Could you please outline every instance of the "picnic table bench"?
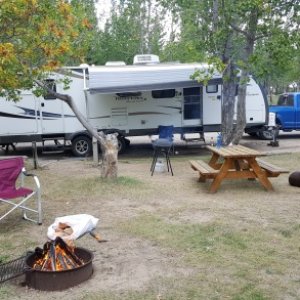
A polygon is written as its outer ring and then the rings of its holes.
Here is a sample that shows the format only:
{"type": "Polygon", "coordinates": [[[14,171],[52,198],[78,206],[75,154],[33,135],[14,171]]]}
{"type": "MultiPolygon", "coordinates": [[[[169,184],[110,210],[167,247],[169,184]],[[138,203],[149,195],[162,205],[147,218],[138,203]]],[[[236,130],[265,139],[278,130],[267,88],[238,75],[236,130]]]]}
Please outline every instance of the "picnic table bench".
{"type": "Polygon", "coordinates": [[[212,167],[207,163],[201,160],[191,160],[190,162],[192,169],[199,172],[199,181],[203,182],[207,179],[205,178],[214,178],[219,172],[219,170],[215,169],[212,167]]]}
{"type": "Polygon", "coordinates": [[[257,159],[257,161],[260,167],[267,172],[267,176],[270,177],[278,177],[280,174],[285,173],[289,173],[289,171],[281,168],[281,167],[276,166],[268,162],[264,161],[260,159],[257,159]]]}
{"type": "Polygon", "coordinates": [[[261,183],[266,190],[273,190],[273,186],[267,177],[276,177],[283,173],[287,173],[290,172],[265,161],[257,159],[258,156],[263,156],[265,154],[250,148],[239,145],[232,146],[222,147],[219,148],[211,146],[207,146],[207,149],[213,152],[209,162],[207,163],[201,160],[191,160],[190,163],[192,169],[199,172],[199,181],[204,182],[208,179],[213,179],[209,189],[209,191],[213,193],[217,191],[221,183],[225,179],[238,179],[243,178],[255,180],[256,178],[261,183]]]}

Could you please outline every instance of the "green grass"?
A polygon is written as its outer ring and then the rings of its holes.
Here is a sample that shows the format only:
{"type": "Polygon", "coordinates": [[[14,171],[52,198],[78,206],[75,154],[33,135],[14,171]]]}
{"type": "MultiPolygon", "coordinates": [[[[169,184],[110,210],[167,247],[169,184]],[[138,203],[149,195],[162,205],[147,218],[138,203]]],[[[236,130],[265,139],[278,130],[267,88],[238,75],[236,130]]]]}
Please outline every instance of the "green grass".
{"type": "Polygon", "coordinates": [[[234,295],[232,298],[232,300],[266,300],[271,298],[265,296],[262,291],[258,290],[256,287],[251,284],[246,284],[241,290],[238,295],[234,295]]]}
{"type": "MultiPolygon", "coordinates": [[[[224,300],[264,300],[299,299],[300,266],[299,259],[300,252],[299,189],[289,186],[286,174],[271,180],[275,188],[275,193],[267,193],[257,182],[239,181],[237,185],[226,181],[217,193],[212,195],[207,192],[207,184],[197,182],[197,174],[189,168],[188,160],[196,157],[173,156],[172,161],[175,177],[156,174],[151,178],[149,171],[151,158],[135,160],[120,164],[120,177],[115,180],[101,180],[99,169],[93,168],[86,162],[73,162],[79,166],[69,173],[58,171],[71,165],[56,165],[44,170],[37,170],[42,184],[45,223],[40,227],[18,219],[20,215],[15,215],[0,224],[0,264],[23,255],[26,250],[31,250],[45,242],[47,228],[57,216],[78,213],[90,213],[99,218],[99,232],[107,239],[108,243],[99,244],[85,236],[78,241],[83,246],[93,250],[95,256],[95,274],[91,280],[97,280],[87,290],[85,284],[73,289],[72,299],[109,300],[224,300]],[[150,270],[151,276],[136,288],[130,286],[135,277],[130,278],[132,269],[126,269],[127,261],[134,261],[140,250],[141,256],[137,261],[144,266],[151,266],[153,259],[154,268],[150,270]],[[112,280],[120,275],[120,280],[107,286],[101,289],[107,280],[112,280]],[[149,254],[150,262],[143,264],[143,251],[149,254]],[[124,265],[116,257],[124,255],[124,265]],[[163,272],[151,273],[161,266],[163,272]],[[111,264],[106,262],[112,258],[111,264]]],[[[300,154],[267,156],[265,160],[292,171],[300,165],[300,154]]],[[[9,282],[0,287],[0,299],[21,299],[25,290],[9,282]]],[[[43,297],[37,292],[28,290],[26,299],[43,297]]],[[[59,293],[47,294],[47,299],[62,297],[59,293]]]]}
{"type": "Polygon", "coordinates": [[[230,295],[225,292],[220,288],[218,283],[205,282],[205,278],[201,276],[196,277],[182,278],[159,278],[159,280],[153,281],[148,289],[144,291],[127,291],[122,293],[122,295],[117,295],[113,293],[102,292],[101,294],[89,293],[87,292],[78,299],[85,300],[142,300],[140,299],[147,300],[159,299],[166,300],[207,300],[205,299],[214,300],[221,300],[225,299],[238,300],[269,300],[273,299],[265,295],[263,291],[251,284],[246,284],[239,289],[234,294],[230,295]]]}
{"type": "Polygon", "coordinates": [[[120,190],[136,188],[143,188],[143,182],[135,178],[123,176],[121,176],[115,179],[104,179],[99,176],[95,176],[91,177],[90,176],[85,178],[68,178],[68,181],[62,181],[55,186],[56,191],[60,192],[57,194],[70,194],[77,193],[79,190],[83,193],[96,194],[100,192],[110,192],[116,189],[120,190]]]}
{"type": "MultiPolygon", "coordinates": [[[[221,282],[214,287],[222,294],[226,295],[231,299],[236,300],[251,299],[255,300],[272,299],[273,291],[272,287],[265,288],[260,286],[260,279],[271,274],[277,276],[289,271],[289,259],[299,251],[290,235],[278,235],[275,246],[272,240],[274,237],[257,228],[244,230],[223,223],[195,224],[179,224],[169,223],[154,215],[145,214],[126,222],[122,222],[118,229],[130,235],[139,237],[146,240],[151,240],[170,253],[176,252],[181,259],[178,263],[198,269],[199,268],[205,273],[213,272],[216,278],[227,278],[227,285],[221,282]],[[291,247],[289,252],[282,252],[287,244],[291,247]]],[[[181,288],[177,285],[176,289],[185,294],[184,298],[180,298],[178,294],[164,299],[202,299],[207,291],[202,294],[204,288],[202,283],[198,286],[191,283],[196,281],[195,276],[189,276],[181,288]],[[193,294],[195,296],[186,296],[193,294]]],[[[206,280],[211,283],[210,273],[206,280]]],[[[223,299],[220,295],[213,299],[223,299]]]]}
{"type": "Polygon", "coordinates": [[[2,264],[8,262],[9,258],[9,255],[0,255],[0,264],[2,264]]]}
{"type": "MultiPolygon", "coordinates": [[[[256,247],[268,238],[258,231],[254,232],[247,231],[247,232],[232,228],[221,223],[199,224],[174,224],[165,222],[161,219],[152,215],[143,215],[133,219],[125,223],[123,221],[120,225],[120,229],[130,234],[139,236],[143,238],[152,240],[159,243],[164,247],[169,247],[185,253],[185,257],[188,261],[197,263],[198,261],[203,259],[223,263],[222,259],[220,260],[222,252],[231,256],[229,259],[233,259],[237,256],[255,250],[257,255],[258,251],[272,253],[271,249],[260,249],[256,247]]],[[[250,256],[247,258],[252,261],[257,259],[250,256]]]]}
{"type": "MultiPolygon", "coordinates": [[[[0,299],[13,299],[14,294],[13,290],[9,287],[4,285],[0,285],[0,299]]],[[[14,298],[17,299],[19,298],[14,298]]]]}

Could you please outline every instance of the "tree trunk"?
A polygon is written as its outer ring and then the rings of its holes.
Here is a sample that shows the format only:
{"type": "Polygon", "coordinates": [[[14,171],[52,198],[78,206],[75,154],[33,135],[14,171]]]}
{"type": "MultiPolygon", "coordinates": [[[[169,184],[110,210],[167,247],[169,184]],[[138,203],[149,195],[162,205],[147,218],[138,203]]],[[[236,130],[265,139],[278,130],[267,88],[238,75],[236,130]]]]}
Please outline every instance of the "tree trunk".
{"type": "Polygon", "coordinates": [[[212,31],[215,33],[217,30],[218,19],[219,9],[219,0],[214,0],[213,3],[213,7],[212,18],[213,20],[212,25],[213,27],[212,26],[212,31]]]}
{"type": "Polygon", "coordinates": [[[231,143],[234,133],[234,114],[235,106],[236,84],[236,80],[235,67],[231,58],[232,54],[233,32],[228,30],[224,46],[223,51],[221,55],[222,62],[227,66],[222,75],[223,79],[222,96],[222,107],[221,112],[222,120],[221,124],[222,142],[223,145],[226,146],[231,143]]]}
{"type": "Polygon", "coordinates": [[[234,135],[234,124],[233,124],[235,104],[236,85],[236,81],[235,68],[230,61],[223,75],[224,79],[223,83],[222,104],[222,126],[221,124],[222,141],[223,145],[227,145],[231,142],[234,135]]]}
{"type": "Polygon", "coordinates": [[[105,178],[116,178],[118,174],[117,173],[118,167],[117,169],[118,163],[118,143],[117,134],[110,134],[106,135],[102,132],[98,132],[89,124],[84,116],[78,109],[73,99],[70,95],[57,93],[50,89],[41,82],[39,81],[35,81],[38,85],[46,90],[57,98],[67,103],[74,113],[80,122],[87,130],[91,136],[95,137],[101,146],[102,152],[102,170],[101,175],[105,178]]]}
{"type": "Polygon", "coordinates": [[[147,53],[152,53],[150,38],[151,34],[150,34],[151,16],[152,13],[151,10],[152,1],[148,1],[148,6],[146,10],[146,4],[145,2],[145,7],[146,19],[145,30],[144,37],[146,41],[145,41],[147,53]]]}
{"type": "Polygon", "coordinates": [[[245,65],[241,72],[240,82],[238,91],[237,114],[237,121],[234,136],[232,141],[234,144],[238,144],[243,135],[246,125],[246,97],[247,83],[249,79],[249,70],[247,66],[249,59],[253,53],[256,34],[258,21],[258,12],[255,7],[251,12],[248,25],[247,27],[247,31],[242,31],[245,37],[246,42],[244,50],[242,53],[242,59],[245,65]]]}
{"type": "Polygon", "coordinates": [[[244,133],[244,132],[246,125],[246,93],[248,77],[248,72],[244,70],[242,70],[239,87],[238,88],[237,112],[237,117],[235,131],[232,141],[233,144],[238,144],[244,133]]]}

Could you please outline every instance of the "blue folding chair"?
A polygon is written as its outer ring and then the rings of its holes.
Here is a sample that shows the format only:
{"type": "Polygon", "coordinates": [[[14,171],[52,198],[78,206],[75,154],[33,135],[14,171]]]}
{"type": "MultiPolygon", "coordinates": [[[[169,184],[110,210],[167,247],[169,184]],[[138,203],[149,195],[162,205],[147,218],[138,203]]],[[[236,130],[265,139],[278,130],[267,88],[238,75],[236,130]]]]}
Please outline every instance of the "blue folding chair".
{"type": "Polygon", "coordinates": [[[158,128],[159,138],[152,142],[152,143],[154,150],[153,158],[150,170],[151,172],[151,176],[153,175],[157,161],[158,157],[162,155],[164,155],[166,160],[168,173],[170,170],[173,177],[173,172],[170,159],[170,152],[172,147],[174,152],[173,137],[174,125],[166,126],[160,125],[158,128]]]}

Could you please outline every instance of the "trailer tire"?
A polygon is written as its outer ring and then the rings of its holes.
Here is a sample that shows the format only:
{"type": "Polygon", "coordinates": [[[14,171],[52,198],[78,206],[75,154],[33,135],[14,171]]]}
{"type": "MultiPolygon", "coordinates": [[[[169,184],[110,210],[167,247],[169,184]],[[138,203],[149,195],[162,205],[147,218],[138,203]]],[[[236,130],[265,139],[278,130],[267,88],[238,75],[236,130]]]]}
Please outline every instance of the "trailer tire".
{"type": "Polygon", "coordinates": [[[247,134],[250,136],[255,137],[257,137],[257,132],[248,132],[247,134]]]}
{"type": "Polygon", "coordinates": [[[86,136],[78,136],[72,140],[72,151],[75,157],[83,157],[90,156],[92,152],[92,142],[90,138],[86,136]]]}
{"type": "Polygon", "coordinates": [[[124,153],[126,149],[129,144],[127,141],[129,141],[122,136],[119,136],[118,139],[118,153],[120,154],[124,153]]]}

